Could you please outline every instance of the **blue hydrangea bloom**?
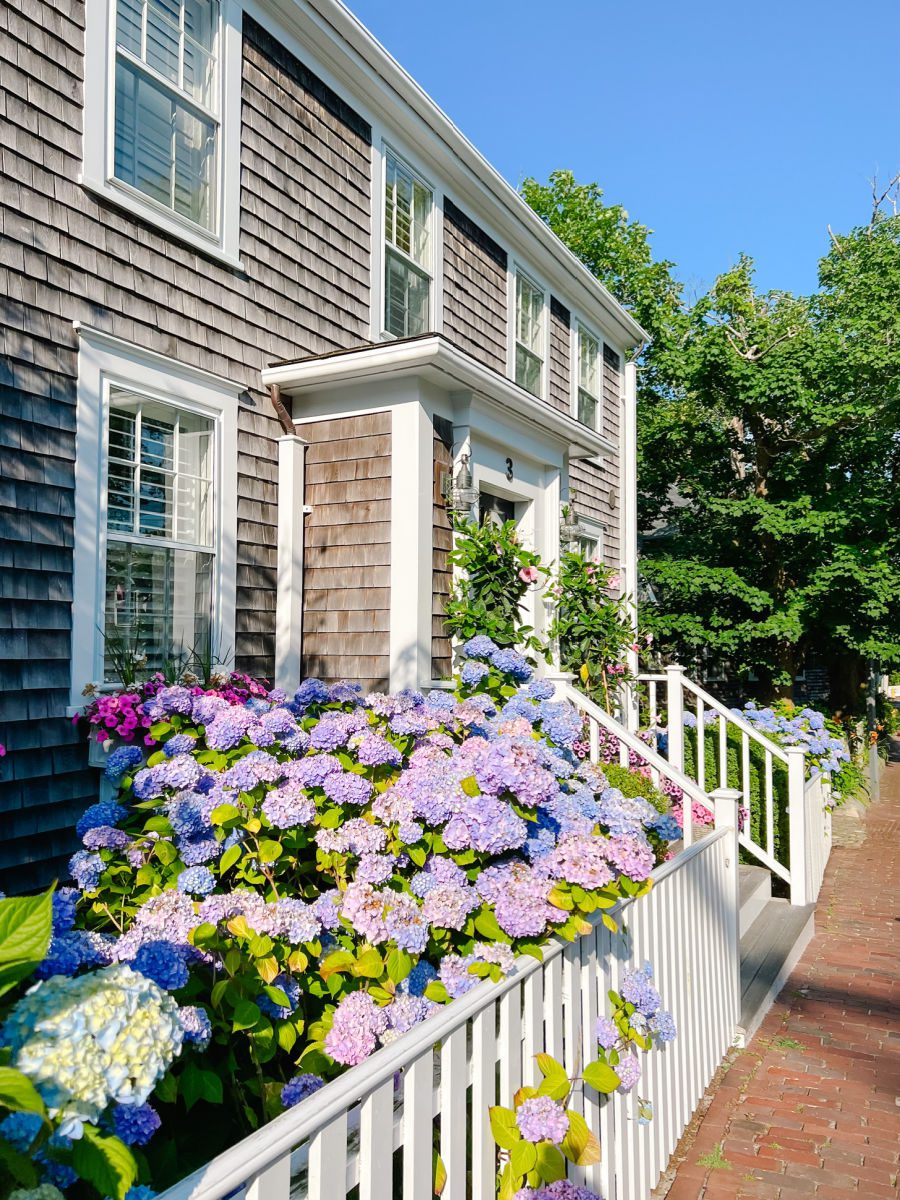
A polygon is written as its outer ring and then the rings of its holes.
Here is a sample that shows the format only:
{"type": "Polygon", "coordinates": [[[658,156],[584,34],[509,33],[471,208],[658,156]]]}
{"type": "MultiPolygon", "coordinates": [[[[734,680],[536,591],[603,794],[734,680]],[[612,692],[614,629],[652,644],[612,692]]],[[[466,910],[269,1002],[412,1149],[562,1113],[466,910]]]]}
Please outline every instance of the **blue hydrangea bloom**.
{"type": "Polygon", "coordinates": [[[490,661],[495,668],[521,682],[527,682],[532,678],[533,669],[523,657],[510,647],[493,651],[490,657],[490,661]]]}
{"type": "Polygon", "coordinates": [[[462,683],[468,686],[476,686],[485,676],[489,674],[489,668],[487,664],[476,660],[472,660],[465,663],[461,670],[460,676],[462,683]]]}
{"type": "Polygon", "coordinates": [[[161,1125],[161,1119],[153,1107],[148,1102],[140,1105],[131,1105],[117,1104],[112,1111],[112,1116],[114,1133],[127,1145],[146,1145],[161,1125]]]}
{"type": "Polygon", "coordinates": [[[105,777],[113,783],[117,783],[132,768],[143,762],[143,753],[137,745],[126,745],[116,748],[108,757],[104,771],[105,777]]]}
{"type": "Polygon", "coordinates": [[[498,648],[491,638],[485,635],[479,635],[470,639],[463,647],[463,652],[467,658],[489,658],[496,652],[498,648]]]}
{"type": "Polygon", "coordinates": [[[188,868],[179,875],[177,885],[179,891],[188,894],[205,896],[211,893],[216,885],[216,879],[207,866],[199,865],[188,868]]]}
{"type": "Polygon", "coordinates": [[[73,855],[69,862],[69,870],[72,877],[83,891],[90,892],[98,888],[104,865],[102,858],[97,854],[82,850],[73,855]]]}
{"type": "Polygon", "coordinates": [[[81,839],[89,829],[101,826],[117,826],[127,815],[127,810],[113,801],[101,801],[88,807],[76,824],[76,834],[81,839]]]}
{"type": "Polygon", "coordinates": [[[176,990],[186,985],[189,978],[189,973],[182,953],[169,942],[161,940],[145,941],[139,948],[131,965],[134,969],[166,990],[176,990]]]}
{"type": "Polygon", "coordinates": [[[273,985],[281,990],[288,999],[288,1006],[281,1005],[271,999],[264,993],[257,996],[257,1003],[260,1009],[267,1015],[277,1019],[286,1019],[290,1017],[296,1008],[300,998],[300,985],[291,977],[280,973],[273,981],[273,985]]]}
{"type": "Polygon", "coordinates": [[[52,928],[55,935],[68,932],[73,928],[74,924],[79,893],[76,888],[68,887],[63,887],[54,892],[52,899],[52,928]]]}
{"type": "Polygon", "coordinates": [[[323,704],[329,702],[329,687],[319,679],[310,678],[302,681],[294,697],[294,701],[300,708],[305,708],[313,704],[323,704]]]}
{"type": "Polygon", "coordinates": [[[182,1006],[179,1010],[179,1019],[184,1030],[184,1042],[195,1045],[199,1051],[208,1047],[212,1034],[212,1027],[210,1019],[204,1008],[196,1006],[182,1006]]]}
{"type": "Polygon", "coordinates": [[[676,1036],[676,1027],[672,1014],[661,1009],[650,1022],[650,1028],[652,1033],[659,1041],[664,1043],[673,1041],[676,1036]]]}
{"type": "Polygon", "coordinates": [[[0,1122],[0,1134],[13,1148],[21,1153],[25,1153],[29,1148],[43,1125],[42,1119],[38,1114],[27,1112],[13,1112],[0,1122]]]}
{"type": "Polygon", "coordinates": [[[167,758],[171,758],[179,754],[191,753],[196,744],[195,739],[189,735],[185,734],[176,734],[167,741],[163,747],[163,751],[167,758]]]}
{"type": "Polygon", "coordinates": [[[306,1073],[295,1076],[281,1089],[281,1099],[285,1108],[292,1107],[317,1091],[324,1085],[324,1080],[318,1075],[306,1073]]]}

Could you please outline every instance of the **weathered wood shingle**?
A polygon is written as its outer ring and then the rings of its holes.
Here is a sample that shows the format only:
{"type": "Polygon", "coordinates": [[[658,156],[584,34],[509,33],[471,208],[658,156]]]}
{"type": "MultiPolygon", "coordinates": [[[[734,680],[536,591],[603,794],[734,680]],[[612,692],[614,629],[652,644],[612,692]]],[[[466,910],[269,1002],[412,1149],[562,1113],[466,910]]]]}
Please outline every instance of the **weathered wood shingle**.
{"type": "Polygon", "coordinates": [[[507,321],[507,253],[445,196],[443,235],[443,279],[444,331],[453,342],[481,362],[500,371],[506,371],[508,338],[507,321]]]}
{"type": "Polygon", "coordinates": [[[84,29],[84,4],[78,0],[31,0],[27,5],[3,6],[0,39],[0,108],[5,124],[0,160],[0,687],[0,740],[9,750],[0,760],[0,871],[6,891],[38,884],[64,872],[64,856],[74,848],[73,821],[97,789],[82,739],[65,716],[69,687],[77,344],[72,322],[80,321],[157,352],[228,377],[246,390],[239,417],[237,489],[238,507],[236,658],[240,668],[267,677],[273,672],[277,424],[258,377],[265,363],[358,344],[368,331],[371,131],[364,120],[246,14],[244,18],[241,177],[241,273],[199,254],[80,187],[84,29]]]}

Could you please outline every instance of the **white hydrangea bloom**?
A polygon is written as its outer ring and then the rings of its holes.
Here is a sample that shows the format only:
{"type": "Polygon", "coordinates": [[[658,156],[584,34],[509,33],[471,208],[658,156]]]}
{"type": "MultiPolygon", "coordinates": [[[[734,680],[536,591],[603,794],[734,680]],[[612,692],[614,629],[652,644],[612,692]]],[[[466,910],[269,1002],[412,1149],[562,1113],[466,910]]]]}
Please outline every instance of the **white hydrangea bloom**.
{"type": "Polygon", "coordinates": [[[6,1022],[4,1033],[13,1053],[12,1064],[31,1078],[44,1100],[50,1116],[60,1118],[59,1131],[69,1137],[81,1137],[83,1121],[95,1122],[110,1103],[141,1105],[182,1048],[183,1030],[176,1002],[155,983],[122,963],[75,978],[56,976],[34,985],[16,1006],[6,1022]]]}

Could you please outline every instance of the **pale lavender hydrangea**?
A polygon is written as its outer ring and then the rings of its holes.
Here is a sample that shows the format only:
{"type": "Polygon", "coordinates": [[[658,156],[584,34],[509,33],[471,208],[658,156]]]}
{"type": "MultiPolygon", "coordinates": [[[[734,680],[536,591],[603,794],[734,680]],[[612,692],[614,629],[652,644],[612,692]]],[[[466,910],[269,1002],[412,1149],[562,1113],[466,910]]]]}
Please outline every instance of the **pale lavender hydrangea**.
{"type": "Polygon", "coordinates": [[[322,929],[314,907],[296,898],[289,897],[278,900],[275,905],[279,934],[284,937],[294,946],[311,941],[317,937],[322,929]]]}
{"type": "Polygon", "coordinates": [[[412,954],[422,954],[427,946],[429,934],[428,923],[423,911],[412,896],[406,893],[392,893],[389,897],[389,904],[385,919],[385,923],[388,936],[400,948],[412,954]]]}
{"type": "Polygon", "coordinates": [[[384,917],[387,896],[374,888],[369,884],[354,882],[349,885],[343,895],[341,915],[359,935],[372,944],[376,945],[388,939],[388,932],[384,917]]]}
{"type": "Polygon", "coordinates": [[[423,897],[427,896],[430,891],[442,884],[449,884],[459,887],[465,886],[468,881],[465,871],[450,859],[442,856],[432,856],[426,863],[424,869],[411,877],[410,884],[410,890],[416,895],[423,897]]]}
{"type": "Polygon", "coordinates": [[[87,831],[82,840],[86,849],[90,851],[102,849],[118,850],[123,849],[130,844],[131,840],[130,836],[122,830],[109,826],[99,826],[87,831]]]}
{"type": "Polygon", "coordinates": [[[69,870],[72,877],[81,889],[86,892],[95,891],[99,886],[100,878],[106,866],[99,854],[83,850],[75,853],[69,861],[69,870]]]}
{"type": "Polygon", "coordinates": [[[199,865],[188,868],[179,875],[177,881],[178,890],[186,894],[193,895],[207,896],[213,891],[216,885],[216,878],[207,866],[199,865]]]}
{"type": "Polygon", "coordinates": [[[355,749],[357,758],[360,764],[368,766],[379,766],[383,765],[398,766],[402,763],[402,756],[399,750],[389,741],[377,733],[366,733],[351,741],[351,748],[355,749]]]}
{"type": "Polygon", "coordinates": [[[473,955],[462,956],[451,954],[441,958],[438,970],[438,979],[443,984],[451,998],[456,999],[465,994],[479,983],[479,978],[468,971],[469,966],[476,961],[473,955]]]}
{"type": "Polygon", "coordinates": [[[382,854],[367,853],[362,855],[356,869],[355,876],[357,881],[377,885],[387,882],[393,873],[396,861],[395,856],[382,854]]]}
{"type": "Polygon", "coordinates": [[[196,1006],[182,1006],[179,1010],[178,1016],[183,1029],[185,1042],[194,1045],[197,1050],[201,1052],[207,1048],[212,1036],[212,1027],[210,1019],[207,1013],[203,1008],[196,1006]]]}
{"type": "Polygon", "coordinates": [[[387,1016],[388,1026],[380,1039],[382,1045],[387,1045],[425,1019],[430,1016],[437,1006],[423,997],[410,994],[400,994],[383,1010],[387,1016]]]}
{"type": "Polygon", "coordinates": [[[336,804],[364,805],[372,796],[372,784],[366,779],[359,775],[350,772],[340,771],[327,775],[324,781],[323,789],[330,800],[336,804]]]}
{"type": "Polygon", "coordinates": [[[481,897],[494,907],[495,916],[502,929],[511,937],[533,937],[545,934],[548,923],[564,921],[567,914],[549,904],[547,897],[551,889],[551,883],[547,876],[538,872],[529,864],[519,859],[508,863],[492,866],[483,871],[475,885],[481,897]]]}
{"type": "Polygon", "coordinates": [[[458,930],[462,929],[470,912],[479,906],[480,902],[477,894],[473,888],[467,884],[463,886],[453,883],[441,883],[429,890],[424,900],[423,911],[425,919],[431,924],[444,929],[458,930]]]}
{"type": "Polygon", "coordinates": [[[542,861],[543,868],[555,878],[592,890],[605,886],[615,878],[605,855],[605,841],[600,838],[575,834],[566,834],[559,841],[557,845],[542,861]]]}
{"type": "Polygon", "coordinates": [[[316,815],[315,803],[306,795],[302,785],[295,780],[288,780],[279,787],[270,791],[267,795],[261,807],[262,814],[271,825],[280,829],[288,829],[313,822],[316,815]]]}
{"type": "Polygon", "coordinates": [[[659,1010],[650,1022],[650,1029],[654,1037],[661,1043],[667,1043],[676,1039],[676,1026],[672,1014],[664,1010],[659,1010]]]}
{"type": "Polygon", "coordinates": [[[224,710],[217,712],[212,721],[206,727],[206,741],[211,749],[228,750],[238,746],[253,722],[253,714],[245,708],[229,707],[224,710]]]}
{"type": "Polygon", "coordinates": [[[335,1011],[331,1028],[325,1039],[325,1051],[338,1063],[351,1066],[360,1064],[374,1051],[380,1038],[387,1029],[388,1021],[384,1010],[379,1008],[367,993],[355,992],[344,997],[335,1011]]]}
{"type": "Polygon", "coordinates": [[[523,1101],[516,1110],[516,1124],[523,1139],[532,1143],[549,1142],[558,1145],[564,1140],[569,1128],[570,1121],[562,1105],[547,1096],[537,1096],[523,1101]]]}
{"type": "Polygon", "coordinates": [[[646,838],[628,835],[609,837],[604,846],[606,856],[617,872],[635,881],[643,881],[649,877],[655,865],[655,856],[646,838]]]}
{"type": "Polygon", "coordinates": [[[598,1043],[604,1050],[609,1050],[616,1046],[619,1040],[620,1036],[618,1029],[613,1021],[609,1018],[605,1016],[599,1016],[595,1024],[595,1036],[598,1043]]]}
{"type": "Polygon", "coordinates": [[[630,1052],[620,1056],[618,1064],[614,1068],[620,1080],[620,1084],[617,1090],[621,1093],[626,1093],[632,1090],[639,1081],[641,1076],[641,1068],[640,1063],[636,1055],[630,1052]]]}
{"type": "Polygon", "coordinates": [[[317,754],[287,763],[285,769],[286,777],[306,787],[321,787],[328,775],[344,770],[337,758],[328,754],[317,754]]]}
{"type": "Polygon", "coordinates": [[[365,712],[359,710],[349,713],[327,713],[310,732],[310,745],[318,750],[332,751],[345,746],[353,735],[361,732],[369,726],[365,712]]]}
{"type": "Polygon", "coordinates": [[[653,975],[652,965],[646,961],[642,968],[628,970],[624,974],[620,990],[623,998],[634,1005],[637,1010],[648,1019],[654,1017],[660,1008],[661,1000],[659,993],[652,985],[653,975]]]}
{"type": "Polygon", "coordinates": [[[342,901],[342,895],[338,889],[332,889],[323,893],[313,902],[312,907],[316,917],[325,930],[333,930],[339,927],[342,901]]]}

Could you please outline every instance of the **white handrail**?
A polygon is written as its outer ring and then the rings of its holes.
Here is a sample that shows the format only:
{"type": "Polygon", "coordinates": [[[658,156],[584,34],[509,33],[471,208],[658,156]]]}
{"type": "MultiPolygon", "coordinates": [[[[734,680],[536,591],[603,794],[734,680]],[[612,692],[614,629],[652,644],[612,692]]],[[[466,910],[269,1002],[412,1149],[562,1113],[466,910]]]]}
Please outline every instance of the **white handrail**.
{"type": "MultiPolygon", "coordinates": [[[[718,700],[694,681],[683,675],[682,680],[683,687],[697,698],[702,699],[705,705],[714,710],[721,716],[761,745],[784,763],[788,764],[788,757],[781,747],[762,733],[748,721],[718,700]]],[[[643,680],[644,676],[638,677],[643,680]]]]}
{"type": "Polygon", "coordinates": [[[599,706],[582,693],[567,684],[562,689],[565,698],[616,737],[620,743],[640,756],[649,767],[672,781],[688,796],[702,805],[710,814],[714,816],[714,803],[710,796],[683,772],[671,764],[654,749],[624,727],[599,706]]]}

